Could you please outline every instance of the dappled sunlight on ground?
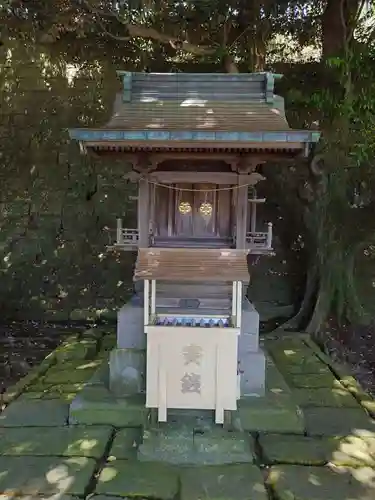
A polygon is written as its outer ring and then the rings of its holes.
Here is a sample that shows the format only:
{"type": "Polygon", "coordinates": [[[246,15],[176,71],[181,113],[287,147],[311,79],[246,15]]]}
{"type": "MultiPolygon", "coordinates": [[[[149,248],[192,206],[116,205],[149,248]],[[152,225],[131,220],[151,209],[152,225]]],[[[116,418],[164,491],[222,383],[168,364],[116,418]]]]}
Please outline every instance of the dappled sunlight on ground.
{"type": "Polygon", "coordinates": [[[0,498],[31,497],[65,499],[63,495],[85,497],[90,494],[119,497],[194,500],[201,498],[235,500],[269,500],[268,493],[272,492],[272,500],[373,500],[375,496],[375,426],[364,405],[370,400],[351,376],[338,376],[331,366],[301,337],[264,340],[267,357],[266,397],[248,398],[242,404],[249,417],[242,421],[243,429],[229,431],[213,426],[192,436],[184,426],[159,429],[154,440],[151,430],[144,431],[144,398],[126,402],[118,409],[119,423],[108,423],[112,417],[105,410],[109,393],[107,388],[92,382],[103,364],[107,366],[108,354],[117,342],[114,330],[92,328],[81,335],[66,339],[54,353],[44,367],[14,390],[5,394],[8,407],[0,414],[0,498]],[[82,391],[87,391],[91,406],[81,418],[90,419],[90,424],[68,425],[69,402],[82,391]],[[275,418],[267,419],[267,408],[275,412],[275,418]],[[198,455],[185,456],[189,449],[198,450],[198,455]],[[97,423],[95,415],[102,420],[97,423]]]}

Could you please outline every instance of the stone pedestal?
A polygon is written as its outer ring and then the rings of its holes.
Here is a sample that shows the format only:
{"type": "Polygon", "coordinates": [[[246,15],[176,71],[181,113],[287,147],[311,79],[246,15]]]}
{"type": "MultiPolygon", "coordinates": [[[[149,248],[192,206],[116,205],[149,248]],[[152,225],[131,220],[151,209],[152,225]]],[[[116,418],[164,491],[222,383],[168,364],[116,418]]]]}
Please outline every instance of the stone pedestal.
{"type": "Polygon", "coordinates": [[[140,298],[135,294],[130,301],[123,306],[122,306],[117,315],[117,347],[121,349],[146,349],[146,337],[144,331],[144,321],[143,304],[140,298]]]}
{"type": "Polygon", "coordinates": [[[145,371],[146,353],[144,350],[128,349],[120,349],[116,348],[111,351],[109,359],[109,389],[117,397],[133,395],[145,392],[145,371]]]}
{"type": "Polygon", "coordinates": [[[241,331],[238,341],[238,368],[240,380],[239,382],[240,388],[240,396],[263,396],[265,391],[265,380],[266,366],[265,355],[259,346],[259,314],[252,303],[245,299],[243,303],[241,331]]]}

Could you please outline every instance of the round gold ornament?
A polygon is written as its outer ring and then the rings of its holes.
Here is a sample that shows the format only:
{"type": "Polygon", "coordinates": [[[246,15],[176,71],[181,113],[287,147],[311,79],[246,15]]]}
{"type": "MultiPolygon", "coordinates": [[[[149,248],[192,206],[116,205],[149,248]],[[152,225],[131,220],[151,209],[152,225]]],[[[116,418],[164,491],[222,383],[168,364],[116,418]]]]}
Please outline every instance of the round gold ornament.
{"type": "Polygon", "coordinates": [[[185,202],[183,201],[179,203],[178,209],[179,211],[182,215],[186,215],[190,213],[192,209],[191,210],[191,206],[189,202],[185,202]]]}
{"type": "Polygon", "coordinates": [[[212,205],[210,203],[206,202],[205,202],[201,204],[199,210],[202,216],[208,217],[212,215],[213,209],[212,205]]]}

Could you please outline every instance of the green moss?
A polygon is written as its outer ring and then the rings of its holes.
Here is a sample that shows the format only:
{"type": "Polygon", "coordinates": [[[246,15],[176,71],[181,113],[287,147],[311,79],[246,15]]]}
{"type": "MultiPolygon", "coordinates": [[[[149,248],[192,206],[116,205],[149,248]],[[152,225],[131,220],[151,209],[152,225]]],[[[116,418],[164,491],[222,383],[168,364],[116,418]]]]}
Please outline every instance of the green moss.
{"type": "Polygon", "coordinates": [[[375,433],[375,422],[369,418],[365,411],[359,407],[358,409],[352,408],[341,408],[309,407],[303,409],[304,418],[308,435],[315,436],[345,436],[353,434],[361,435],[368,432],[375,433]]]}
{"type": "Polygon", "coordinates": [[[199,499],[212,500],[267,500],[268,497],[264,486],[262,474],[256,466],[250,465],[228,465],[226,466],[208,466],[188,468],[182,471],[181,476],[181,500],[195,500],[199,499]]]}
{"type": "Polygon", "coordinates": [[[77,398],[75,405],[70,410],[70,416],[72,423],[88,425],[112,425],[115,427],[138,427],[147,423],[149,411],[145,406],[145,399],[143,395],[138,395],[116,399],[104,386],[86,386],[77,398]]]}
{"type": "Polygon", "coordinates": [[[328,462],[332,457],[332,453],[334,446],[329,439],[324,439],[292,435],[287,435],[270,434],[259,436],[259,443],[261,448],[264,461],[268,464],[279,463],[283,463],[307,465],[322,465],[328,462]]]}
{"type": "Polygon", "coordinates": [[[233,414],[232,420],[235,427],[240,430],[262,432],[281,432],[279,433],[298,432],[303,433],[304,429],[304,424],[300,410],[291,397],[287,394],[269,393],[266,397],[256,398],[241,398],[238,402],[238,409],[233,414]]]}
{"type": "Polygon", "coordinates": [[[10,404],[0,415],[0,427],[10,427],[55,426],[61,426],[66,424],[68,417],[68,405],[65,403],[57,399],[53,400],[31,400],[22,398],[10,404]]]}
{"type": "Polygon", "coordinates": [[[267,481],[274,493],[275,497],[279,500],[327,500],[337,500],[363,498],[364,493],[367,498],[373,498],[374,492],[369,491],[374,488],[366,481],[366,483],[355,479],[356,474],[349,470],[334,469],[329,467],[303,466],[291,465],[279,465],[271,468],[267,481]]]}
{"type": "Polygon", "coordinates": [[[63,363],[59,363],[52,367],[43,377],[42,382],[46,384],[56,385],[67,384],[79,384],[88,381],[100,365],[101,361],[99,360],[71,360],[63,363]]]}
{"type": "Polygon", "coordinates": [[[9,388],[7,390],[2,396],[2,401],[7,404],[14,400],[26,389],[34,383],[52,366],[55,361],[54,353],[51,353],[38,365],[32,368],[30,372],[26,376],[21,379],[15,384],[9,388]]]}
{"type": "Polygon", "coordinates": [[[137,455],[137,451],[140,444],[142,440],[142,431],[141,427],[135,427],[133,428],[128,428],[120,430],[117,432],[114,440],[109,454],[111,458],[122,459],[135,459],[137,455]]]}
{"type": "Polygon", "coordinates": [[[74,456],[100,458],[104,453],[107,444],[111,435],[112,429],[109,427],[83,427],[79,426],[69,427],[34,427],[31,432],[29,428],[14,428],[0,429],[0,455],[15,456],[29,455],[32,456],[74,456]]]}
{"type": "Polygon", "coordinates": [[[292,394],[298,404],[302,407],[316,406],[323,407],[347,407],[358,408],[359,404],[351,394],[342,387],[333,387],[335,388],[298,389],[294,389],[292,394]]]}
{"type": "Polygon", "coordinates": [[[104,467],[99,476],[96,489],[96,493],[108,495],[113,495],[130,498],[137,497],[145,498],[146,497],[156,498],[164,500],[171,500],[177,495],[178,489],[178,474],[175,468],[161,464],[155,463],[141,463],[122,460],[113,460],[104,467]]]}
{"type": "Polygon", "coordinates": [[[340,382],[330,373],[326,373],[318,374],[320,373],[306,374],[297,374],[285,373],[286,378],[289,384],[294,387],[297,388],[313,389],[316,388],[331,388],[331,389],[335,387],[340,388],[340,382]]]}
{"type": "Polygon", "coordinates": [[[73,336],[72,338],[64,342],[60,347],[55,350],[55,356],[58,361],[82,360],[87,359],[91,357],[95,354],[97,347],[97,343],[96,339],[85,338],[80,340],[73,336]]]}
{"type": "Polygon", "coordinates": [[[0,456],[0,492],[9,493],[12,497],[16,495],[21,497],[26,495],[33,498],[43,497],[55,495],[59,497],[64,494],[78,495],[83,496],[88,486],[96,465],[96,461],[92,459],[84,457],[72,457],[68,458],[64,457],[20,456],[0,456]]]}

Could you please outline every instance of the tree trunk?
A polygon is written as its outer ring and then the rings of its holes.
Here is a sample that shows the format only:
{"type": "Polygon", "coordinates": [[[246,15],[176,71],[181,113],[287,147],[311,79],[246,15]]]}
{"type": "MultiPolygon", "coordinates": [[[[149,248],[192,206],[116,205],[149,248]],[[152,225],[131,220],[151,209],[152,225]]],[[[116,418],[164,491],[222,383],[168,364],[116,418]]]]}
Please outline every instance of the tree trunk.
{"type": "Polygon", "coordinates": [[[301,328],[303,328],[311,314],[314,309],[314,303],[318,287],[318,281],[317,266],[311,263],[308,268],[306,280],[305,290],[303,299],[299,309],[296,315],[289,319],[286,323],[282,324],[279,328],[283,330],[298,330],[301,328]]]}
{"type": "Polygon", "coordinates": [[[322,51],[323,59],[340,56],[344,51],[348,36],[350,36],[353,29],[358,10],[361,5],[361,0],[327,0],[326,8],[322,16],[322,51]]]}

